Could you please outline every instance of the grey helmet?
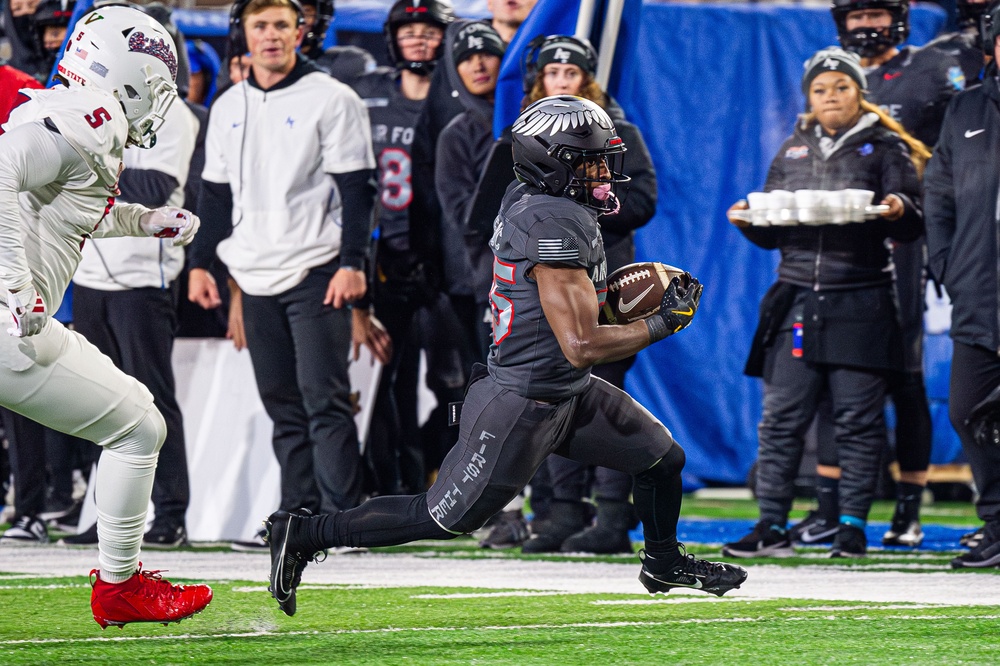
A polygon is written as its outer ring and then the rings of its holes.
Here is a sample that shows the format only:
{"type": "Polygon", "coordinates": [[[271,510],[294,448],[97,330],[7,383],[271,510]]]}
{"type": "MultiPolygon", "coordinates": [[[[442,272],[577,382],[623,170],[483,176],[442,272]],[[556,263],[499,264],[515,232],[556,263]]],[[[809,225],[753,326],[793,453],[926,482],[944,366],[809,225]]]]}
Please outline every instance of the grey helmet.
{"type": "Polygon", "coordinates": [[[628,182],[630,178],[623,173],[625,146],[608,114],[597,104],[587,99],[564,95],[543,98],[526,108],[512,126],[514,171],[519,180],[530,184],[547,194],[566,197],[588,207],[607,213],[616,213],[619,205],[616,189],[619,184],[628,182]],[[606,167],[606,173],[586,176],[587,164],[606,167]],[[603,189],[611,195],[595,194],[595,189],[604,184],[611,186],[603,189]]]}

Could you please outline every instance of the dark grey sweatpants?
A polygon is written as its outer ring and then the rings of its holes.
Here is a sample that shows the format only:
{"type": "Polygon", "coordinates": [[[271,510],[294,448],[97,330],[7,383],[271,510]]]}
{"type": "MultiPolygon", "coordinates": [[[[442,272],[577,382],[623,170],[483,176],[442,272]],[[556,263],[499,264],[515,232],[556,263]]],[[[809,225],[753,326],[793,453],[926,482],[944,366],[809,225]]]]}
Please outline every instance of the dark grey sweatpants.
{"type": "Polygon", "coordinates": [[[436,481],[427,494],[428,507],[435,522],[450,532],[462,533],[474,530],[502,508],[526,485],[547,456],[553,453],[588,464],[604,466],[633,475],[645,471],[662,458],[675,443],[668,429],[626,393],[594,376],[583,393],[558,402],[545,403],[526,398],[504,388],[487,375],[469,387],[462,412],[459,441],[445,458],[436,481]]]}

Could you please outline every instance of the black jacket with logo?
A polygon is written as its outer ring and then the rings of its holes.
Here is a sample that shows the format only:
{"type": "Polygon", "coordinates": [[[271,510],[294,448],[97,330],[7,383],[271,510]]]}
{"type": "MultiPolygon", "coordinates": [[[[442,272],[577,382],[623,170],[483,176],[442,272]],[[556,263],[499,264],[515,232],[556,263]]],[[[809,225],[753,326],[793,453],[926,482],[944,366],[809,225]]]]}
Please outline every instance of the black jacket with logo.
{"type": "Polygon", "coordinates": [[[1000,352],[1000,207],[1000,92],[995,65],[990,68],[981,85],[959,94],[950,102],[942,128],[941,139],[925,175],[925,203],[927,215],[927,237],[931,271],[937,281],[946,287],[953,303],[951,337],[965,344],[983,347],[1000,352]]]}
{"type": "Polygon", "coordinates": [[[866,114],[854,127],[837,137],[825,137],[816,124],[804,126],[800,120],[793,135],[785,141],[770,167],[765,190],[835,190],[852,188],[872,190],[876,204],[891,192],[904,201],[904,216],[894,221],[879,218],[861,223],[837,225],[754,226],[740,229],[746,237],[761,248],[780,250],[779,279],[761,302],[761,316],[745,372],[760,376],[766,351],[783,324],[794,301],[804,302],[803,352],[806,361],[899,371],[903,368],[902,345],[893,294],[887,238],[911,241],[923,232],[917,175],[907,148],[899,136],[880,125],[875,114],[866,114]]]}

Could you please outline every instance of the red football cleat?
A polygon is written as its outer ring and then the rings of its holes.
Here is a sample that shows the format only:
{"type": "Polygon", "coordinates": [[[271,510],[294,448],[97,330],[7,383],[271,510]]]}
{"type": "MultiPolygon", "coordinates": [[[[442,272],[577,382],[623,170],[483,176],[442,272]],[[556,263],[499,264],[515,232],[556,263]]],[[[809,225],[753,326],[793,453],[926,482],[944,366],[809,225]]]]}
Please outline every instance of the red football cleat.
{"type": "Polygon", "coordinates": [[[163,579],[158,571],[143,571],[139,563],[140,570],[125,582],[118,584],[103,582],[97,569],[91,570],[92,588],[91,604],[95,621],[104,629],[109,625],[121,627],[130,622],[159,622],[165,625],[170,622],[178,622],[203,610],[213,598],[212,589],[206,585],[174,585],[163,579]]]}

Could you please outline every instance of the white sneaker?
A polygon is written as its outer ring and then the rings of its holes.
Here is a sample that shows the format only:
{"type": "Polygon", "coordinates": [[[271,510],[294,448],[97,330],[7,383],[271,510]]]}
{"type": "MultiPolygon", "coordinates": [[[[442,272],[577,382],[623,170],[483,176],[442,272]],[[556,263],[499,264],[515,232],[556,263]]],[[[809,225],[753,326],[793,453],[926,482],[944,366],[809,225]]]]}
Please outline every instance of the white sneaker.
{"type": "Polygon", "coordinates": [[[7,545],[34,545],[45,544],[49,542],[48,532],[44,522],[34,516],[21,516],[0,538],[0,543],[7,545]]]}

